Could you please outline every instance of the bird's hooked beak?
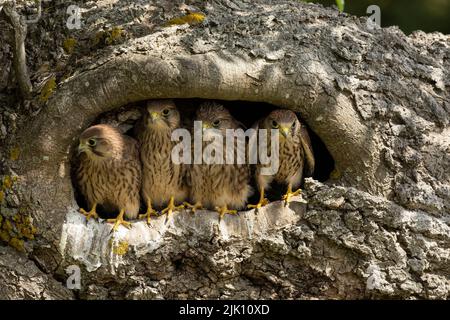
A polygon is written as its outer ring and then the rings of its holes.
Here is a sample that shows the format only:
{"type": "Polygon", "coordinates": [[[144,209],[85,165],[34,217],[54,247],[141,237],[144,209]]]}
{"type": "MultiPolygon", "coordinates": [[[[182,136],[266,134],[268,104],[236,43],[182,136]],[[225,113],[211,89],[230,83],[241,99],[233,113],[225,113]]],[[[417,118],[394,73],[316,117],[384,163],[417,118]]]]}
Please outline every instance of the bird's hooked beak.
{"type": "Polygon", "coordinates": [[[150,112],[150,117],[152,122],[154,122],[160,118],[160,116],[158,112],[150,112]]]}
{"type": "Polygon", "coordinates": [[[85,144],[86,143],[81,142],[80,143],[78,146],[78,155],[79,155],[84,152],[88,150],[89,147],[85,144]]]}
{"type": "Polygon", "coordinates": [[[290,131],[290,127],[286,126],[280,126],[280,129],[279,129],[282,135],[286,138],[288,137],[290,131]]]}
{"type": "Polygon", "coordinates": [[[202,122],[202,131],[204,131],[208,129],[211,129],[212,127],[212,125],[210,123],[206,122],[202,122]]]}

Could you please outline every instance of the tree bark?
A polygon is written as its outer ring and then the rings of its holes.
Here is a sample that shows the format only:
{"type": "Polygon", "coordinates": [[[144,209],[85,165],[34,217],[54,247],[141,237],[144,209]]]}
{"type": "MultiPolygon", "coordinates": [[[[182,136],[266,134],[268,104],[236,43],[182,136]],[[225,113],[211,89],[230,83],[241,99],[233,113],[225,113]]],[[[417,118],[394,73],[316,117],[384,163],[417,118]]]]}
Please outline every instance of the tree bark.
{"type": "Polygon", "coordinates": [[[32,85],[30,80],[26,63],[26,59],[25,42],[27,30],[26,24],[23,19],[16,11],[14,6],[11,2],[7,2],[0,10],[0,14],[2,9],[13,29],[14,39],[12,47],[14,51],[13,56],[14,64],[14,69],[18,84],[21,91],[22,97],[29,98],[32,92],[32,85]]]}
{"type": "MultiPolygon", "coordinates": [[[[24,251],[33,262],[27,268],[39,268],[49,282],[67,277],[66,268],[72,264],[82,268],[81,298],[379,298],[447,298],[450,291],[450,151],[449,36],[417,32],[408,37],[396,28],[380,28],[368,25],[366,19],[349,16],[329,8],[292,1],[271,1],[218,0],[206,2],[190,1],[192,7],[207,15],[202,24],[162,27],[169,19],[185,14],[177,1],[150,1],[130,5],[126,3],[76,3],[83,9],[82,30],[58,31],[58,26],[65,26],[66,8],[58,0],[30,31],[26,46],[32,48],[40,41],[59,47],[54,54],[33,51],[29,60],[36,62],[48,58],[50,69],[43,72],[37,65],[32,72],[36,77],[55,75],[59,85],[47,102],[34,98],[35,115],[31,116],[20,110],[16,132],[9,132],[3,143],[9,151],[4,157],[4,176],[17,176],[17,181],[6,191],[1,213],[6,219],[25,208],[39,234],[24,242],[24,251]],[[123,111],[141,101],[155,98],[198,98],[263,102],[295,110],[324,143],[334,159],[336,168],[332,177],[324,182],[307,179],[304,188],[305,204],[294,201],[288,208],[275,201],[256,214],[251,210],[218,222],[216,213],[206,211],[193,215],[181,211],[165,222],[164,217],[155,218],[151,226],[135,221],[132,229],[111,234],[109,224],[92,221],[88,222],[78,213],[70,174],[73,151],[79,133],[104,114],[120,112],[122,121],[128,117],[123,111]],[[76,48],[69,54],[60,48],[68,37],[76,39],[76,48]],[[51,40],[36,37],[50,25],[55,35],[51,40]]],[[[73,297],[47,287],[32,292],[53,292],[39,297],[73,297]]],[[[13,290],[1,294],[7,297],[38,297],[35,293],[19,295],[13,290]]]]}
{"type": "Polygon", "coordinates": [[[5,247],[0,247],[0,299],[44,299],[48,300],[59,299],[73,299],[73,293],[49,275],[42,272],[33,262],[23,255],[11,248],[5,247]]]}

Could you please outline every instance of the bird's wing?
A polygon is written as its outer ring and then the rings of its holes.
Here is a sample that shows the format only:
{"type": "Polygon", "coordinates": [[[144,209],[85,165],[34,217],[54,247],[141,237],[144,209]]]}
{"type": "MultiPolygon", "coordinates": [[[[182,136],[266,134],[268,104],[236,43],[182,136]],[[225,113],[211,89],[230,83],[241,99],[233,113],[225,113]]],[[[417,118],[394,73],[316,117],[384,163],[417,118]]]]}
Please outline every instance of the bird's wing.
{"type": "Polygon", "coordinates": [[[134,159],[138,159],[139,157],[139,153],[138,142],[133,138],[129,136],[124,135],[124,142],[126,146],[127,146],[129,151],[127,155],[127,157],[134,159]]]}
{"type": "Polygon", "coordinates": [[[305,173],[306,176],[312,176],[314,172],[315,166],[315,159],[311,142],[310,137],[307,130],[305,126],[301,125],[299,135],[302,147],[303,148],[306,160],[305,173]]]}

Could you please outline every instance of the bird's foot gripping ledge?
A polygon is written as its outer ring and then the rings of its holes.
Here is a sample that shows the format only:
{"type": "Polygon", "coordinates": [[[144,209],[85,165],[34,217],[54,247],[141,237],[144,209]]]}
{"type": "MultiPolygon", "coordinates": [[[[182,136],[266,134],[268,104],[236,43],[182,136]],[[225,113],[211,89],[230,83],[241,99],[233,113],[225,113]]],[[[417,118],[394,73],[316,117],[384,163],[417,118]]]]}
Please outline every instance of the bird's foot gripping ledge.
{"type": "Polygon", "coordinates": [[[185,210],[175,215],[154,217],[149,222],[136,220],[131,223],[131,228],[118,227],[115,233],[111,233],[111,225],[102,219],[86,221],[85,217],[73,208],[68,211],[66,221],[63,226],[60,247],[62,253],[67,260],[73,260],[81,262],[88,271],[94,271],[103,266],[115,274],[117,268],[128,263],[126,259],[138,259],[146,254],[150,254],[166,246],[171,246],[178,237],[188,237],[195,242],[205,239],[209,241],[213,238],[217,238],[223,241],[249,241],[261,238],[269,233],[297,223],[305,209],[304,205],[296,202],[297,198],[293,198],[290,207],[285,207],[279,200],[259,209],[258,215],[253,210],[240,212],[236,215],[226,215],[221,219],[217,220],[217,211],[199,210],[194,215],[185,210]],[[133,252],[132,257],[128,254],[133,252]]]}

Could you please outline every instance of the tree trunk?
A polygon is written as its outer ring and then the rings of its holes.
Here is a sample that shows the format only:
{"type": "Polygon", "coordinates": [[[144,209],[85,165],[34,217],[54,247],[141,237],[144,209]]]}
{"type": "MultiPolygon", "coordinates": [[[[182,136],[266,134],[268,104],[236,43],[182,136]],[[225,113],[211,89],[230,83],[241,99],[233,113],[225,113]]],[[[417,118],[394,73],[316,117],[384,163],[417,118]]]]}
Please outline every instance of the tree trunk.
{"type": "MultiPolygon", "coordinates": [[[[41,94],[25,102],[11,98],[11,79],[0,79],[0,124],[6,132],[2,137],[3,200],[1,196],[2,240],[23,253],[0,247],[0,269],[19,277],[0,276],[0,283],[16,289],[0,289],[0,298],[253,298],[447,298],[450,291],[450,37],[441,34],[417,32],[408,37],[396,28],[380,28],[369,23],[366,18],[357,18],[317,5],[285,0],[216,0],[189,2],[190,8],[205,13],[206,19],[200,23],[166,26],[169,20],[186,14],[180,1],[96,2],[71,1],[82,8],[81,29],[66,29],[67,7],[62,0],[50,3],[37,24],[28,25],[27,56],[33,87],[42,87],[41,94]],[[258,213],[250,211],[218,221],[216,212],[176,213],[165,222],[165,217],[154,218],[150,227],[144,221],[134,222],[132,229],[110,233],[111,226],[100,221],[87,221],[79,213],[71,178],[71,161],[79,133],[95,121],[113,119],[118,125],[134,119],[135,106],[141,101],[156,98],[195,98],[261,102],[295,110],[325,145],[334,160],[335,170],[328,181],[306,180],[303,190],[307,204],[293,201],[287,208],[280,202],[273,202],[258,213]],[[66,270],[73,265],[81,267],[81,288],[72,292],[64,287],[70,275],[66,270]],[[36,288],[23,287],[30,274],[35,275],[36,288]]],[[[1,28],[0,60],[6,72],[12,69],[9,55],[12,36],[1,28]]]]}

